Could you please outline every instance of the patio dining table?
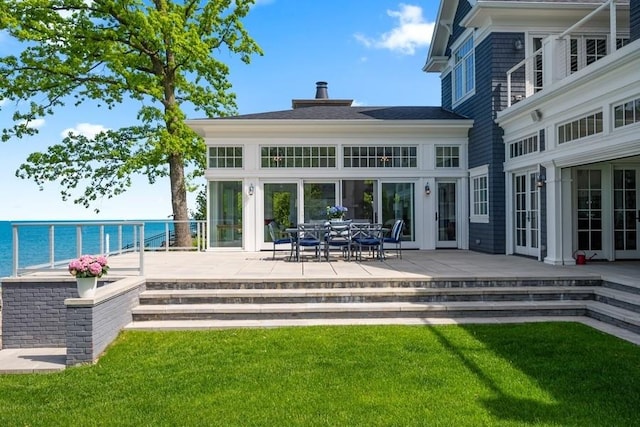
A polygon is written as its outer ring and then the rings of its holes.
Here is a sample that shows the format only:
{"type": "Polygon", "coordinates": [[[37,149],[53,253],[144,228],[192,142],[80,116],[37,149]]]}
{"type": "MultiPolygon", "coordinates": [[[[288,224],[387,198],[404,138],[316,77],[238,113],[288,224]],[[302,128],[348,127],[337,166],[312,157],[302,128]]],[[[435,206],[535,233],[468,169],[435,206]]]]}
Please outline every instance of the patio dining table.
{"type": "Polygon", "coordinates": [[[301,247],[314,247],[316,250],[316,256],[320,262],[323,253],[325,254],[324,258],[329,261],[329,250],[330,246],[334,246],[331,241],[331,235],[335,237],[338,234],[349,243],[342,245],[349,252],[359,249],[360,256],[359,259],[362,260],[361,253],[362,247],[367,247],[367,242],[363,238],[365,233],[370,244],[377,246],[376,254],[378,259],[384,259],[383,240],[384,234],[390,230],[379,224],[355,222],[348,221],[332,221],[308,223],[303,223],[295,227],[286,228],[285,232],[290,234],[295,250],[295,261],[301,261],[301,247]]]}

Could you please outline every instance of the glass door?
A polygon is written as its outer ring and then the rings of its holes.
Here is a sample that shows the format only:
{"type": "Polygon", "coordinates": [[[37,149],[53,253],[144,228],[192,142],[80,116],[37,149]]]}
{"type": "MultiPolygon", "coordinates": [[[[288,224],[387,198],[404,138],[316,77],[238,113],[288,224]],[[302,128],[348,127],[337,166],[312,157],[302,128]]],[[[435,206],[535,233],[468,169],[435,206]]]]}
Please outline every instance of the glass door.
{"type": "Polygon", "coordinates": [[[336,188],[337,186],[335,182],[309,182],[305,181],[303,184],[304,198],[304,223],[326,220],[327,217],[326,210],[328,206],[334,206],[336,203],[336,188]]]}
{"type": "Polygon", "coordinates": [[[635,259],[640,258],[640,234],[638,230],[640,223],[640,212],[638,203],[639,191],[639,169],[635,168],[614,169],[613,189],[614,193],[613,203],[614,227],[614,239],[615,255],[616,259],[633,258],[635,259]]]}
{"type": "Polygon", "coordinates": [[[379,222],[376,202],[377,180],[342,180],[342,205],[349,209],[345,218],[349,219],[368,221],[374,223],[379,222]]]}
{"type": "Polygon", "coordinates": [[[598,253],[602,254],[603,247],[602,242],[603,227],[602,214],[602,171],[597,169],[578,169],[576,173],[577,191],[577,225],[576,229],[577,237],[577,243],[575,250],[584,251],[586,256],[589,257],[598,253]]]}
{"type": "Polygon", "coordinates": [[[414,234],[415,196],[414,183],[399,183],[383,182],[381,185],[381,207],[382,217],[380,222],[387,228],[391,230],[396,220],[404,220],[404,226],[402,238],[403,241],[415,241],[414,234]]]}
{"type": "Polygon", "coordinates": [[[243,201],[242,181],[217,181],[209,183],[209,198],[210,202],[209,211],[211,230],[209,234],[209,247],[214,248],[227,247],[242,248],[242,235],[243,227],[242,223],[243,201]]]}
{"type": "Polygon", "coordinates": [[[274,222],[276,233],[279,235],[284,235],[284,230],[297,224],[298,220],[298,183],[264,183],[263,191],[264,195],[263,242],[272,242],[268,226],[269,222],[274,222]]]}
{"type": "Polygon", "coordinates": [[[437,182],[437,209],[436,213],[437,231],[437,236],[436,247],[441,248],[457,248],[457,217],[456,182],[437,182]]]}
{"type": "Polygon", "coordinates": [[[514,200],[515,252],[519,254],[534,256],[538,255],[539,247],[539,212],[538,201],[537,172],[532,171],[521,174],[514,175],[514,200]]]}

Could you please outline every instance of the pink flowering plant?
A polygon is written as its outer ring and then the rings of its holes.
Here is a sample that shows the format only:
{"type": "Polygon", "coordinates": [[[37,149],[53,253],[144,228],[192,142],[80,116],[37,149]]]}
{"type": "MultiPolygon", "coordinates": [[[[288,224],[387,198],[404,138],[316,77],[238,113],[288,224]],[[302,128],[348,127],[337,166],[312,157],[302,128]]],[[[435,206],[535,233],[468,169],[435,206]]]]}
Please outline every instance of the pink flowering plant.
{"type": "Polygon", "coordinates": [[[106,274],[109,268],[106,256],[82,255],[80,258],[72,260],[68,267],[70,274],[77,278],[102,277],[102,275],[106,274]]]}

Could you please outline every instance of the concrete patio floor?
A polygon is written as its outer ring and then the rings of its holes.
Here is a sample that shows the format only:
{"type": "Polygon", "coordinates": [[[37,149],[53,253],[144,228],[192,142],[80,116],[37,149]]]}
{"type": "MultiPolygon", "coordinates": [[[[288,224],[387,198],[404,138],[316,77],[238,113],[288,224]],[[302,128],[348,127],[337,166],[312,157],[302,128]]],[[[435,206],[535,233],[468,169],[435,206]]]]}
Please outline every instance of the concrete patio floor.
{"type": "MultiPolygon", "coordinates": [[[[428,280],[434,278],[463,278],[467,279],[510,278],[526,279],[545,278],[599,278],[640,288],[640,261],[600,262],[589,262],[585,265],[553,266],[528,258],[516,256],[490,255],[461,250],[446,250],[426,251],[404,250],[400,259],[390,252],[384,261],[371,259],[360,262],[345,262],[336,254],[331,256],[331,262],[306,259],[302,262],[287,261],[288,251],[277,252],[275,261],[271,252],[150,252],[144,254],[144,276],[151,280],[225,279],[232,280],[298,280],[307,281],[341,279],[401,279],[428,280]]],[[[66,348],[42,349],[0,350],[0,373],[52,372],[64,369],[66,348]]],[[[640,336],[588,318],[575,318],[523,317],[519,318],[448,319],[416,319],[405,323],[412,324],[474,323],[497,323],[554,321],[577,321],[640,345],[640,336]]],[[[139,259],[138,253],[110,257],[110,278],[138,274],[135,270],[139,259]]],[[[65,270],[36,274],[59,277],[69,277],[65,270]]],[[[367,320],[352,319],[351,324],[367,324],[367,320]]]]}

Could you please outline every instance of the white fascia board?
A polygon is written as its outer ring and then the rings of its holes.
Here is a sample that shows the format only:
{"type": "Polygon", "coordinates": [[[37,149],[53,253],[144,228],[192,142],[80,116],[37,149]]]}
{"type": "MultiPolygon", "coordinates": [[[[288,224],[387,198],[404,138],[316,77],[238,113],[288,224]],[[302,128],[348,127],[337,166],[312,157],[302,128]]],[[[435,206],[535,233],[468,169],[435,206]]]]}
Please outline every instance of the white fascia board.
{"type": "Polygon", "coordinates": [[[438,58],[443,58],[447,48],[449,38],[452,33],[452,27],[459,0],[441,0],[435,24],[434,30],[427,57],[423,71],[427,72],[432,71],[436,72],[441,71],[437,66],[441,62],[438,58]],[[432,66],[434,62],[436,65],[432,66]]]}
{"type": "Polygon", "coordinates": [[[205,138],[218,138],[223,137],[230,138],[277,136],[296,135],[310,138],[328,135],[353,135],[380,134],[401,136],[406,135],[417,135],[432,134],[451,135],[465,134],[473,125],[473,120],[399,120],[387,121],[365,120],[274,120],[236,119],[230,120],[217,119],[209,120],[187,121],[188,125],[199,135],[205,138]]]}
{"type": "MultiPolygon", "coordinates": [[[[459,24],[464,27],[480,29],[491,27],[513,28],[522,31],[531,27],[557,27],[565,30],[577,22],[601,4],[569,3],[554,3],[553,7],[549,7],[549,3],[537,2],[490,1],[486,2],[479,1],[459,24]]],[[[629,5],[617,4],[618,21],[625,21],[625,17],[628,17],[629,5]]],[[[603,13],[601,19],[603,23],[608,23],[609,18],[607,13],[603,13]]]]}

